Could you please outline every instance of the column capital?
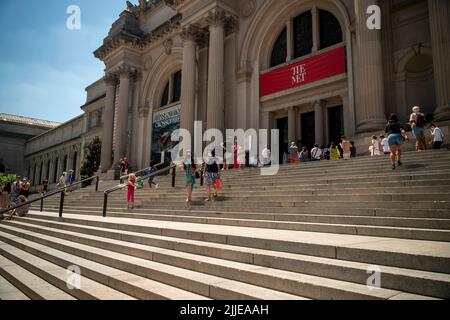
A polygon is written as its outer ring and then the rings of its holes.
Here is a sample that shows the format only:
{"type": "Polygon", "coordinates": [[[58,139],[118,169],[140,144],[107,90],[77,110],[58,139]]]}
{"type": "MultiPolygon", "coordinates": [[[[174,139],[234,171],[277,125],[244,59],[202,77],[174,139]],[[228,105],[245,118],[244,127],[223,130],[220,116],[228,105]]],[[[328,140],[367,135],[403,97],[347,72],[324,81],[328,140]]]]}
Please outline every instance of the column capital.
{"type": "Polygon", "coordinates": [[[133,67],[131,67],[127,65],[120,65],[115,71],[116,74],[122,79],[122,78],[126,78],[130,79],[134,76],[136,75],[137,70],[133,67]]]}
{"type": "Polygon", "coordinates": [[[106,73],[103,79],[103,80],[107,86],[115,86],[117,82],[118,78],[114,73],[109,72],[107,73],[106,73]]]}
{"type": "Polygon", "coordinates": [[[212,9],[212,10],[208,12],[208,15],[206,19],[207,23],[211,26],[222,26],[224,27],[227,20],[226,14],[224,10],[222,9],[212,9]]]}
{"type": "Polygon", "coordinates": [[[142,106],[138,108],[139,118],[147,118],[149,114],[150,110],[150,109],[149,105],[145,105],[143,106],[142,106]]]}
{"type": "Polygon", "coordinates": [[[181,36],[181,40],[182,38],[183,42],[190,41],[197,42],[198,39],[200,35],[200,29],[192,25],[188,25],[182,29],[181,36]]]}

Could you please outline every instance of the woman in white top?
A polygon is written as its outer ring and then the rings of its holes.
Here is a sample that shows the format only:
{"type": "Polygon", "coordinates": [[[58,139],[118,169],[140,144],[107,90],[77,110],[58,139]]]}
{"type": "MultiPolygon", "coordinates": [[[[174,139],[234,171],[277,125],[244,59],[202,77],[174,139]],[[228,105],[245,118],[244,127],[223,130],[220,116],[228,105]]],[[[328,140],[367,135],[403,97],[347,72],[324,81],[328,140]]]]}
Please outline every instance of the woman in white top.
{"type": "Polygon", "coordinates": [[[389,145],[388,140],[385,136],[381,136],[380,138],[381,140],[381,144],[383,149],[383,153],[386,155],[389,155],[391,152],[389,145]]]}

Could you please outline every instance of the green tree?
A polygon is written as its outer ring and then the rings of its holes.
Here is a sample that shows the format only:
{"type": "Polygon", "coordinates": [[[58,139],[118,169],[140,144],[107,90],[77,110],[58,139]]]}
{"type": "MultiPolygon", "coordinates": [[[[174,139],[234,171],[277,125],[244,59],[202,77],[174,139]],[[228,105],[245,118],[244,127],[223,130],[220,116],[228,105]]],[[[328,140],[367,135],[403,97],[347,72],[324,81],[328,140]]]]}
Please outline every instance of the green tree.
{"type": "MultiPolygon", "coordinates": [[[[85,158],[82,165],[80,172],[82,179],[85,179],[93,176],[98,170],[100,165],[101,153],[101,148],[102,142],[97,136],[93,141],[86,145],[84,149],[85,154],[85,158]]],[[[92,181],[87,184],[90,185],[92,181]]]]}

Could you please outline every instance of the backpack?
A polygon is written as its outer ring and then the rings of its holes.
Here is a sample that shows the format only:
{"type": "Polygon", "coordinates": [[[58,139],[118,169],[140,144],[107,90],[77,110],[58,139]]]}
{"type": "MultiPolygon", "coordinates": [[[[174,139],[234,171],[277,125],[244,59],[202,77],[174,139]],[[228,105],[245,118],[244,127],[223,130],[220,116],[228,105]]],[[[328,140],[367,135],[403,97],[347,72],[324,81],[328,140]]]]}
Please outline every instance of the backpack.
{"type": "Polygon", "coordinates": [[[417,115],[416,123],[417,127],[422,128],[424,128],[426,126],[427,122],[423,114],[420,113],[418,114],[417,115]]]}

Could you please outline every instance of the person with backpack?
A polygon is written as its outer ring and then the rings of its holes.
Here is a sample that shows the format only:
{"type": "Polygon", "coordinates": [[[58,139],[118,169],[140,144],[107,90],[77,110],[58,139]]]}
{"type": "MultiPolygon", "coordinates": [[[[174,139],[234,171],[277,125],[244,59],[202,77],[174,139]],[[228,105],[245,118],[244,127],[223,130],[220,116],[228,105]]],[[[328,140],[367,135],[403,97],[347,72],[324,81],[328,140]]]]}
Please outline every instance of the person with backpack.
{"type": "Polygon", "coordinates": [[[204,168],[204,176],[206,187],[207,198],[204,200],[208,202],[212,200],[216,200],[218,196],[217,192],[218,192],[216,183],[220,178],[220,165],[218,164],[219,160],[216,156],[214,149],[209,155],[208,159],[204,168]],[[214,194],[211,193],[211,188],[215,189],[214,190],[214,194]]]}
{"type": "Polygon", "coordinates": [[[431,133],[433,140],[433,150],[437,150],[441,149],[441,144],[442,146],[444,139],[443,141],[444,136],[441,129],[437,127],[438,126],[432,123],[430,126],[431,133]]]}
{"type": "Polygon", "coordinates": [[[416,151],[418,152],[422,152],[426,151],[426,144],[425,129],[427,122],[423,113],[420,112],[420,107],[416,106],[412,109],[413,113],[410,115],[410,119],[409,122],[411,126],[413,133],[413,134],[416,139],[416,151]]]}

